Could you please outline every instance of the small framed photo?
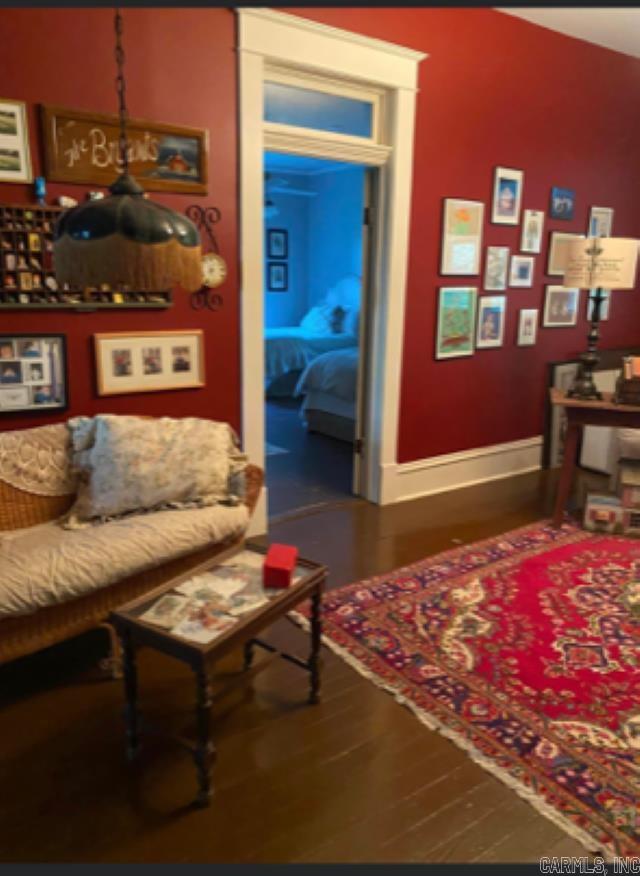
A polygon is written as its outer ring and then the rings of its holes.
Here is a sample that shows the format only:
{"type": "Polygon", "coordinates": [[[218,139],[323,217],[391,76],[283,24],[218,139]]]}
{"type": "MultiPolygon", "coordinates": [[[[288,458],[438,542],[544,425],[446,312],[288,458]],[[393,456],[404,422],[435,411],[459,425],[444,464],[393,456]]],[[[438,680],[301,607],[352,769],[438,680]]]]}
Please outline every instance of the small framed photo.
{"type": "Polygon", "coordinates": [[[580,290],[576,288],[565,288],[561,286],[549,285],[546,288],[543,322],[543,327],[568,327],[576,325],[580,290]]]}
{"type": "Polygon", "coordinates": [[[517,346],[534,346],[536,341],[539,313],[538,309],[521,309],[519,312],[517,342],[517,346]]]}
{"type": "Polygon", "coordinates": [[[524,211],[522,227],[520,248],[521,252],[532,253],[537,254],[541,252],[545,213],[542,211],[528,209],[524,211]]]}
{"type": "Polygon", "coordinates": [[[476,308],[477,287],[441,287],[439,291],[436,350],[436,360],[470,356],[474,353],[474,339],[476,308]]]}
{"type": "Polygon", "coordinates": [[[98,395],[110,395],[204,387],[205,381],[203,331],[199,330],[184,330],[184,331],[104,333],[94,335],[98,395]]]}
{"type": "Polygon", "coordinates": [[[279,262],[269,262],[267,266],[268,275],[267,280],[267,289],[271,292],[283,292],[288,290],[288,264],[279,262]]]}
{"type": "Polygon", "coordinates": [[[592,206],[590,209],[587,233],[587,237],[610,237],[612,234],[612,229],[614,210],[611,208],[592,206]]]}
{"type": "Polygon", "coordinates": [[[21,101],[0,100],[0,181],[5,182],[29,183],[33,180],[29,147],[29,136],[25,103],[21,101]]]}
{"type": "Polygon", "coordinates": [[[495,224],[510,225],[519,225],[524,178],[524,172],[516,169],[501,167],[496,167],[494,173],[494,180],[491,222],[495,224]]]}
{"type": "Polygon", "coordinates": [[[64,335],[4,335],[0,336],[0,413],[14,413],[23,411],[64,410],[68,405],[67,388],[66,344],[64,335]]]}
{"type": "Polygon", "coordinates": [[[486,252],[486,256],[484,280],[484,288],[489,291],[503,291],[507,289],[507,281],[510,251],[509,247],[495,246],[488,246],[486,252]]]}
{"type": "Polygon", "coordinates": [[[270,259],[288,259],[288,231],[284,229],[278,229],[272,228],[267,231],[267,257],[270,259]]]}
{"type": "MultiPolygon", "coordinates": [[[[610,312],[611,290],[607,289],[602,289],[602,301],[600,307],[600,321],[605,321],[609,320],[610,312]]],[[[593,297],[596,293],[596,289],[590,289],[587,298],[587,312],[586,317],[588,321],[591,321],[593,312],[593,297]]]]}
{"type": "Polygon", "coordinates": [[[576,239],[584,239],[585,235],[574,233],[555,232],[551,232],[548,253],[547,274],[550,276],[563,276],[565,271],[567,259],[567,247],[570,242],[576,239]]]}
{"type": "Polygon", "coordinates": [[[557,187],[552,187],[550,197],[550,207],[549,214],[550,218],[570,221],[574,218],[575,204],[575,190],[557,187]]]}
{"type": "Polygon", "coordinates": [[[443,204],[443,221],[440,274],[444,276],[478,276],[480,271],[481,250],[484,214],[484,202],[452,198],[445,198],[443,204]]]}
{"type": "Polygon", "coordinates": [[[501,347],[503,345],[506,309],[506,296],[484,296],[479,299],[478,306],[476,348],[481,349],[501,347]]]}
{"type": "Polygon", "coordinates": [[[533,284],[534,265],[535,261],[533,256],[525,256],[515,255],[511,258],[509,277],[509,286],[517,288],[531,288],[533,284]]]}

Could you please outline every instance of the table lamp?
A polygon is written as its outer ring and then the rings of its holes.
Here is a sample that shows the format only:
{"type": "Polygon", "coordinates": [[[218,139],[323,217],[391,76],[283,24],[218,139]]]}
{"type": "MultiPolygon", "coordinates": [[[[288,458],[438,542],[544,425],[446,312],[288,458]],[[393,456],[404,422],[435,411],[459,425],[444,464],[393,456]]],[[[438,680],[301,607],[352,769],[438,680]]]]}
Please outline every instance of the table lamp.
{"type": "Polygon", "coordinates": [[[580,356],[580,368],[566,395],[583,400],[601,399],[601,393],[597,390],[593,378],[593,371],[600,358],[597,352],[599,333],[600,312],[605,289],[634,289],[640,240],[624,238],[590,237],[573,241],[567,245],[563,287],[568,288],[578,288],[595,289],[589,332],[587,338],[587,351],[580,356]]]}

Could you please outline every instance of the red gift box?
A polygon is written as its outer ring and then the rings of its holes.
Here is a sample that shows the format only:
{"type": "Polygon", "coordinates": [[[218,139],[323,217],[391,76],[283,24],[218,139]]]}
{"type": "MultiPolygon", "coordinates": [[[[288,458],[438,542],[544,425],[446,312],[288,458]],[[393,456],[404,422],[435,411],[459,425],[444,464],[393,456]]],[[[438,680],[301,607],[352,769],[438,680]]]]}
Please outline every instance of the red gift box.
{"type": "Polygon", "coordinates": [[[297,548],[289,545],[274,543],[269,548],[263,566],[263,583],[265,588],[284,589],[290,585],[293,571],[296,565],[298,554],[297,548]]]}

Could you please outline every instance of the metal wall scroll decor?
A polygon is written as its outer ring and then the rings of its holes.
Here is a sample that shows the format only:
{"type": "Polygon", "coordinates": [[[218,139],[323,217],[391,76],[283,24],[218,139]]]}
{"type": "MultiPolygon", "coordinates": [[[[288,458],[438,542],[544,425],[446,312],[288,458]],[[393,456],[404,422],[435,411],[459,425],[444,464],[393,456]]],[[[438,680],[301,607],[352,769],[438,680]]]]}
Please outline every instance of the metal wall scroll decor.
{"type": "Polygon", "coordinates": [[[214,290],[224,282],[227,276],[227,265],[220,253],[219,247],[214,231],[214,225],[221,220],[221,211],[215,206],[204,207],[198,204],[193,204],[186,209],[187,216],[201,232],[203,238],[205,234],[209,241],[210,251],[202,255],[202,286],[191,294],[191,304],[194,309],[202,309],[219,310],[223,304],[223,297],[214,290]]]}

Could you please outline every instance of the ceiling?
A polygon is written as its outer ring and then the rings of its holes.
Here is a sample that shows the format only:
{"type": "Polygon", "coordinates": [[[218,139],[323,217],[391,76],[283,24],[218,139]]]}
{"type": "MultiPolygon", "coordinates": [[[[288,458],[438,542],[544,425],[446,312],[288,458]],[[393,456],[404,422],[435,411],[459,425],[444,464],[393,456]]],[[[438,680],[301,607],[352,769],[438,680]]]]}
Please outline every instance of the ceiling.
{"type": "Polygon", "coordinates": [[[497,7],[498,11],[522,18],[535,24],[623,53],[640,58],[640,9],[636,8],[503,8],[497,7]]]}

